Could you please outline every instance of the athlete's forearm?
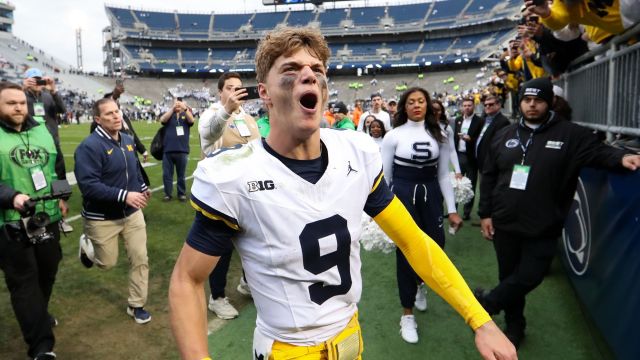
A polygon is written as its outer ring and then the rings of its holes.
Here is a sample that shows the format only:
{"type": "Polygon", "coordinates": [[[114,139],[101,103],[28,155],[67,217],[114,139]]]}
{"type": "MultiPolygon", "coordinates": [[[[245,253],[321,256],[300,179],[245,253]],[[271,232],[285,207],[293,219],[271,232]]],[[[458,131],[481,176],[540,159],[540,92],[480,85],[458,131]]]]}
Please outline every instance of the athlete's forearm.
{"type": "Polygon", "coordinates": [[[182,359],[202,359],[208,356],[206,307],[203,281],[199,279],[195,279],[189,275],[188,264],[189,261],[183,256],[185,252],[183,249],[172,274],[169,290],[170,320],[173,334],[175,338],[182,359]]]}
{"type": "Polygon", "coordinates": [[[474,330],[492,319],[477,301],[460,273],[442,250],[430,237],[420,230],[400,201],[395,196],[393,201],[378,215],[374,219],[385,233],[396,243],[416,272],[427,284],[431,288],[449,303],[465,320],[474,330]]]}

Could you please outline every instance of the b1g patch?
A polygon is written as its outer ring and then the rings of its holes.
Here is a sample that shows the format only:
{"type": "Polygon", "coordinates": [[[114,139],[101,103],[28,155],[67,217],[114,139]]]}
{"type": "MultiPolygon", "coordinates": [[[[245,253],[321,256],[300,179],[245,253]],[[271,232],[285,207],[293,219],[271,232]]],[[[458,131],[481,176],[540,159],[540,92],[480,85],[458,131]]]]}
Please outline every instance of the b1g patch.
{"type": "Polygon", "coordinates": [[[518,139],[509,139],[505,144],[506,147],[509,148],[513,148],[517,147],[520,143],[518,139]]]}
{"type": "Polygon", "coordinates": [[[11,160],[19,166],[25,168],[30,168],[38,165],[42,166],[47,164],[49,160],[49,154],[45,148],[32,144],[28,147],[22,144],[11,149],[10,154],[11,160]]]}

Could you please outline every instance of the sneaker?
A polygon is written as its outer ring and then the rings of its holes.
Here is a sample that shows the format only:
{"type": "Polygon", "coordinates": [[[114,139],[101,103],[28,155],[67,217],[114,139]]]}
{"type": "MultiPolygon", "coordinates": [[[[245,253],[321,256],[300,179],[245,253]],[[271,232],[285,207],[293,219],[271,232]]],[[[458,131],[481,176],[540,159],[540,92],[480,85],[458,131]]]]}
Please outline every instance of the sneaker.
{"type": "Polygon", "coordinates": [[[172,200],[172,197],[170,196],[164,196],[163,199],[164,202],[167,202],[172,200]]]}
{"type": "Polygon", "coordinates": [[[74,228],[70,225],[63,219],[58,223],[61,231],[66,234],[74,231],[74,228]]]}
{"type": "Polygon", "coordinates": [[[237,287],[237,291],[242,294],[246,296],[251,296],[251,291],[249,286],[247,282],[245,281],[244,276],[241,276],[237,287]]]}
{"type": "Polygon", "coordinates": [[[145,324],[151,321],[151,316],[149,312],[147,311],[142,307],[138,307],[134,308],[135,307],[128,306],[127,309],[127,314],[132,317],[133,317],[136,323],[141,324],[145,324]]]}
{"type": "Polygon", "coordinates": [[[49,360],[56,359],[56,354],[52,351],[44,353],[40,353],[33,358],[33,360],[49,360]]]}
{"type": "Polygon", "coordinates": [[[79,239],[79,258],[83,266],[87,268],[91,268],[94,263],[95,255],[94,251],[93,244],[85,234],[82,234],[79,239]]]}
{"type": "Polygon", "coordinates": [[[418,287],[415,299],[414,306],[420,311],[426,311],[427,309],[426,287],[425,287],[424,283],[423,283],[418,286],[418,287]]]}
{"type": "Polygon", "coordinates": [[[185,202],[187,201],[187,197],[184,195],[180,195],[179,194],[178,199],[181,202],[185,202]]]}
{"type": "Polygon", "coordinates": [[[402,315],[400,322],[400,332],[401,336],[406,342],[414,344],[418,342],[417,323],[416,323],[414,315],[402,315]]]}
{"type": "Polygon", "coordinates": [[[238,311],[231,305],[228,298],[226,297],[214,299],[210,296],[208,308],[213,312],[221,319],[229,320],[235,318],[239,315],[238,311]]]}

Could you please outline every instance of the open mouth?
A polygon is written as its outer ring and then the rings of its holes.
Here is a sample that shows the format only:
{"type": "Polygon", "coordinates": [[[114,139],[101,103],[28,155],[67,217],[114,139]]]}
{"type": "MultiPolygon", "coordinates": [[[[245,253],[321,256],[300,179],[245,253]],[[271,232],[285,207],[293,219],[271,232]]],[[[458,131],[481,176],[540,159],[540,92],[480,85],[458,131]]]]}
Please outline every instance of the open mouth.
{"type": "Polygon", "coordinates": [[[300,104],[305,108],[310,110],[315,109],[316,106],[318,102],[318,98],[316,94],[312,93],[305,93],[300,99],[300,104]]]}

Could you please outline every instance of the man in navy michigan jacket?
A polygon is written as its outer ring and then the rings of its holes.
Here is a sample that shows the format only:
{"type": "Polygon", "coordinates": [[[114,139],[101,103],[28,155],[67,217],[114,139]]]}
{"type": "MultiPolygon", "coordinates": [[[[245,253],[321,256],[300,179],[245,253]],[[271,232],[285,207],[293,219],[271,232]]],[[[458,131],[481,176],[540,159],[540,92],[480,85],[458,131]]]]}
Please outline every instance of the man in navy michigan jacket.
{"type": "Polygon", "coordinates": [[[81,259],[84,265],[90,267],[94,261],[100,269],[109,269],[115,266],[118,255],[118,239],[123,238],[130,261],[129,282],[129,290],[127,314],[133,317],[138,325],[151,321],[150,313],[143,308],[147,301],[148,283],[148,268],[146,224],[141,210],[146,206],[151,194],[144,181],[136,161],[136,152],[135,143],[132,137],[122,132],[122,116],[116,103],[110,97],[96,101],[93,107],[93,115],[98,126],[77,148],[75,154],[75,174],[83,199],[84,235],[93,247],[93,255],[90,251],[84,252],[83,239],[81,239],[81,259]]]}

